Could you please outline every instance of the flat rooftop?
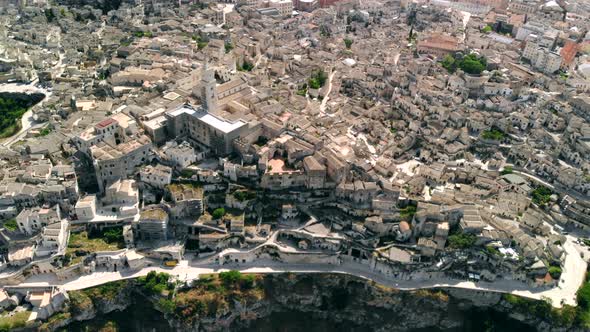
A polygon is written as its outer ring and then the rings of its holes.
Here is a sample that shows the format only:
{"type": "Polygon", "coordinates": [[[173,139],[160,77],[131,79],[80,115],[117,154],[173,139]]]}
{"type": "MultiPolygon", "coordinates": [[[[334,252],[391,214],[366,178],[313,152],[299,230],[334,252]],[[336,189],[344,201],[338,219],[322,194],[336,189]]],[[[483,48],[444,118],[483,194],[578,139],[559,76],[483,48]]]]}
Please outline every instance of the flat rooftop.
{"type": "Polygon", "coordinates": [[[185,113],[197,118],[201,121],[214,128],[224,133],[229,133],[247,124],[245,121],[239,120],[233,122],[222,119],[207,112],[199,110],[199,111],[186,107],[181,107],[181,108],[168,112],[168,114],[175,117],[185,113]]]}

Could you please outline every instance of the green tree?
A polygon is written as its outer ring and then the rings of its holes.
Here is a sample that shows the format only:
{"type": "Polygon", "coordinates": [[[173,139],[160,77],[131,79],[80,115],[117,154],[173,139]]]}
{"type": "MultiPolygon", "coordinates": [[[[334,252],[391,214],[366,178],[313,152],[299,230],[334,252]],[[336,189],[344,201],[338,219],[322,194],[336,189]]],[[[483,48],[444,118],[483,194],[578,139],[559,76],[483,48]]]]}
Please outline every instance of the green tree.
{"type": "Polygon", "coordinates": [[[513,173],[513,167],[511,166],[505,166],[501,172],[502,175],[511,174],[513,173]]]}
{"type": "Polygon", "coordinates": [[[550,189],[544,186],[540,186],[533,190],[531,194],[532,200],[534,203],[542,207],[549,203],[551,196],[553,193],[550,189]]]}
{"type": "Polygon", "coordinates": [[[224,46],[225,46],[225,53],[229,53],[234,48],[231,42],[226,42],[224,46]]]}
{"type": "Polygon", "coordinates": [[[465,72],[470,74],[477,75],[484,71],[487,65],[487,60],[483,57],[478,58],[476,54],[472,53],[464,57],[459,63],[459,67],[465,72]]]}
{"type": "Polygon", "coordinates": [[[225,272],[221,272],[220,271],[219,276],[222,281],[226,286],[230,287],[238,283],[242,278],[242,274],[238,271],[234,270],[230,270],[230,271],[225,272]]]}
{"type": "Polygon", "coordinates": [[[226,212],[224,208],[222,207],[220,208],[218,208],[213,211],[212,216],[214,219],[218,219],[222,218],[225,214],[226,212]]]}
{"type": "Polygon", "coordinates": [[[326,76],[325,72],[321,69],[317,70],[314,70],[309,81],[309,87],[313,89],[318,89],[322,87],[325,83],[327,79],[327,74],[326,76]]]}
{"type": "Polygon", "coordinates": [[[459,234],[454,234],[449,236],[448,239],[448,245],[450,248],[463,249],[472,247],[475,243],[476,239],[475,235],[471,234],[463,233],[457,233],[459,234]]]}
{"type": "Polygon", "coordinates": [[[350,38],[345,38],[344,41],[344,43],[347,49],[350,49],[353,43],[353,40],[349,39],[350,38]]]}
{"type": "Polygon", "coordinates": [[[561,275],[562,271],[562,270],[560,267],[556,266],[550,266],[548,270],[549,273],[553,279],[559,279],[561,275]]]}
{"type": "Polygon", "coordinates": [[[454,57],[450,55],[446,55],[441,62],[442,66],[446,69],[451,73],[455,72],[456,68],[455,58],[454,57]]]}
{"type": "Polygon", "coordinates": [[[56,17],[51,8],[48,8],[44,10],[44,13],[48,22],[49,23],[53,22],[56,17]]]}

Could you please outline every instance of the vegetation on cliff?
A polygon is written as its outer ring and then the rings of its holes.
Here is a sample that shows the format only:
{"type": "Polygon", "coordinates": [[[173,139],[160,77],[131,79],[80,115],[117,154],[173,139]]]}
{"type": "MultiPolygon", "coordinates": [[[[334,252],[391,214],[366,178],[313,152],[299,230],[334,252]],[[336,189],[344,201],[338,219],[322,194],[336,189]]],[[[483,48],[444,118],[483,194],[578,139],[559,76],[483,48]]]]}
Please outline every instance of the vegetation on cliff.
{"type": "MultiPolygon", "coordinates": [[[[187,328],[202,327],[207,328],[219,325],[237,327],[249,324],[250,317],[269,314],[266,308],[272,308],[269,312],[299,311],[303,306],[307,316],[317,314],[322,317],[328,311],[332,319],[357,324],[366,324],[366,328],[375,327],[398,326],[400,317],[415,315],[429,317],[418,323],[412,319],[413,324],[422,327],[444,326],[450,328],[462,326],[460,320],[449,319],[448,312],[463,300],[451,301],[451,293],[438,289],[424,289],[412,291],[402,291],[349,276],[326,274],[311,275],[290,273],[261,275],[255,274],[243,274],[237,271],[229,271],[217,274],[203,275],[190,285],[180,283],[168,274],[153,272],[136,280],[120,281],[80,291],[70,291],[69,311],[53,316],[46,324],[57,328],[64,320],[92,318],[94,314],[129,306],[132,297],[119,295],[135,291],[147,296],[148,303],[164,314],[174,327],[183,326],[187,328]],[[370,321],[365,318],[370,311],[373,315],[370,321]]],[[[590,328],[590,275],[578,293],[578,307],[565,305],[561,308],[554,308],[548,300],[538,301],[507,294],[502,296],[502,300],[483,314],[484,320],[476,324],[494,326],[497,313],[516,316],[507,319],[501,324],[536,324],[542,322],[556,328],[590,328]]]]}
{"type": "Polygon", "coordinates": [[[27,320],[31,313],[30,311],[21,311],[16,313],[8,315],[4,315],[0,316],[0,331],[4,332],[5,331],[10,331],[17,328],[21,328],[25,326],[27,320]]]}
{"type": "Polygon", "coordinates": [[[166,273],[158,273],[154,271],[150,271],[145,277],[139,277],[138,280],[139,284],[142,285],[144,290],[149,294],[161,294],[167,290],[172,290],[175,288],[175,284],[170,281],[170,275],[166,273]]]}
{"type": "Polygon", "coordinates": [[[21,123],[20,119],[29,107],[41,101],[44,97],[42,94],[34,94],[30,95],[5,93],[0,95],[0,138],[10,137],[18,132],[21,127],[21,123]]]}
{"type": "Polygon", "coordinates": [[[102,231],[89,233],[85,231],[77,233],[72,232],[69,239],[65,257],[66,265],[70,266],[81,262],[85,256],[91,253],[99,251],[113,251],[124,248],[124,244],[122,232],[122,227],[115,227],[102,231]]]}
{"type": "Polygon", "coordinates": [[[530,314],[555,326],[568,328],[575,327],[580,327],[584,329],[590,329],[590,272],[587,272],[584,282],[577,292],[577,306],[573,306],[565,304],[560,308],[553,307],[549,299],[541,300],[542,301],[528,299],[509,294],[503,294],[503,300],[512,305],[515,312],[530,314]]]}
{"type": "Polygon", "coordinates": [[[158,305],[159,309],[172,316],[177,320],[190,324],[203,317],[215,317],[229,311],[235,303],[240,303],[245,306],[253,304],[263,299],[265,295],[261,280],[262,282],[263,277],[259,275],[242,274],[237,271],[230,271],[226,272],[222,272],[217,275],[204,275],[199,278],[191,288],[179,290],[174,297],[170,297],[158,300],[158,305]]]}

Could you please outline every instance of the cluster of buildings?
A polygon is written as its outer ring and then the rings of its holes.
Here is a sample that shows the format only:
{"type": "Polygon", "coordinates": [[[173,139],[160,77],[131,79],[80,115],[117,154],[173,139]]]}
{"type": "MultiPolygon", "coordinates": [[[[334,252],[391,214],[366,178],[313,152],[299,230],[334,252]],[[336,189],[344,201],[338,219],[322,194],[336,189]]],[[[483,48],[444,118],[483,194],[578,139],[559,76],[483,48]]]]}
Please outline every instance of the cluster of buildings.
{"type": "Polygon", "coordinates": [[[299,0],[241,1],[198,5],[154,0],[139,4],[123,1],[119,8],[104,13],[95,9],[43,4],[1,7],[0,37],[17,40],[1,51],[0,69],[9,74],[26,71],[51,89],[42,106],[34,109],[35,118],[52,129],[47,135],[24,134],[19,142],[1,148],[0,215],[5,222],[0,237],[7,250],[0,265],[0,282],[18,284],[31,274],[51,274],[62,280],[98,270],[134,269],[198,257],[208,263],[254,264],[258,261],[276,260],[288,263],[355,264],[390,277],[405,279],[441,277],[493,281],[499,279],[517,280],[530,287],[553,287],[559,279],[549,268],[562,266],[566,256],[564,229],[590,231],[590,39],[587,3],[520,1],[299,0]],[[89,252],[77,247],[82,238],[103,242],[106,249],[89,252]]]}

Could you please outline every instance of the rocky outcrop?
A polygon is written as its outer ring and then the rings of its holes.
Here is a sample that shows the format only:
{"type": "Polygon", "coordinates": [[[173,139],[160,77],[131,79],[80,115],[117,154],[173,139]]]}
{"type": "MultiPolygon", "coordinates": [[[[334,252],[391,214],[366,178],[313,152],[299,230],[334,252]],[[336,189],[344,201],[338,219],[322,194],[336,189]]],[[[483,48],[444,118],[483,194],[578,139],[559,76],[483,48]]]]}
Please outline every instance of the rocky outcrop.
{"type": "Polygon", "coordinates": [[[493,324],[498,330],[541,331],[577,331],[577,328],[564,328],[550,318],[552,308],[534,301],[510,298],[498,293],[453,289],[401,291],[348,275],[332,274],[298,274],[287,273],[259,276],[255,279],[255,287],[245,291],[229,294],[226,289],[203,283],[179,289],[176,294],[184,294],[172,308],[163,306],[161,301],[169,301],[170,296],[148,295],[143,286],[131,280],[115,287],[103,286],[70,294],[71,301],[70,310],[71,316],[52,326],[51,330],[66,326],[70,322],[90,319],[113,310],[123,310],[139,298],[146,303],[150,301],[176,331],[281,330],[285,328],[303,330],[307,328],[306,323],[325,324],[325,331],[341,331],[337,326],[343,326],[343,330],[404,331],[420,329],[437,330],[483,330],[486,324],[493,324]],[[203,308],[215,304],[216,310],[194,311],[194,302],[200,302],[203,308]],[[187,303],[193,301],[192,311],[184,310],[192,308],[187,303]]]}
{"type": "MultiPolygon", "coordinates": [[[[501,294],[494,293],[471,294],[467,291],[422,290],[414,291],[401,291],[348,275],[318,274],[276,274],[263,277],[264,299],[253,304],[245,305],[237,301],[231,310],[220,313],[214,317],[201,317],[186,325],[184,318],[167,315],[168,320],[175,329],[185,331],[223,331],[227,330],[258,329],[257,322],[278,313],[290,313],[297,312],[301,317],[312,318],[317,321],[334,322],[345,322],[345,326],[355,326],[359,329],[375,331],[406,331],[416,329],[438,329],[443,330],[461,328],[466,324],[467,313],[478,308],[490,308],[502,302],[501,294]]],[[[278,326],[277,330],[291,326],[278,326]]]]}
{"type": "Polygon", "coordinates": [[[121,311],[126,309],[132,302],[132,297],[136,289],[135,282],[123,280],[80,291],[73,291],[69,292],[69,300],[64,312],[59,313],[50,318],[49,320],[39,327],[39,331],[55,331],[65,327],[75,321],[85,321],[94,319],[98,316],[107,314],[114,311],[121,311]]]}

